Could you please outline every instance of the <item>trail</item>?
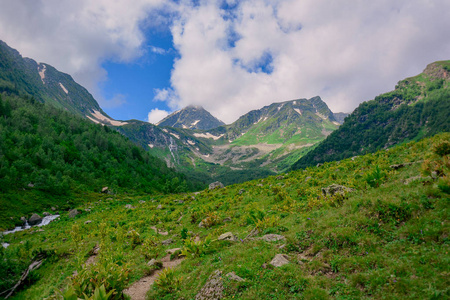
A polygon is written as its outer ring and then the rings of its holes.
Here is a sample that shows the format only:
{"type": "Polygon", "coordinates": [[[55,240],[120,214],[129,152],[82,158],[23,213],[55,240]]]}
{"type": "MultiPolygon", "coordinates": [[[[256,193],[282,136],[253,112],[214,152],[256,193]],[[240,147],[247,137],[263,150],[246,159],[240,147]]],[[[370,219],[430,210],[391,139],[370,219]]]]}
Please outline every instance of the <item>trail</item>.
{"type": "Polygon", "coordinates": [[[151,286],[157,278],[159,273],[163,270],[167,268],[173,268],[179,265],[184,258],[175,259],[171,261],[170,258],[170,253],[160,261],[163,263],[163,268],[160,270],[156,270],[152,275],[148,276],[142,278],[131,286],[128,289],[124,290],[124,294],[130,296],[131,300],[145,300],[147,291],[151,288],[151,286]]]}

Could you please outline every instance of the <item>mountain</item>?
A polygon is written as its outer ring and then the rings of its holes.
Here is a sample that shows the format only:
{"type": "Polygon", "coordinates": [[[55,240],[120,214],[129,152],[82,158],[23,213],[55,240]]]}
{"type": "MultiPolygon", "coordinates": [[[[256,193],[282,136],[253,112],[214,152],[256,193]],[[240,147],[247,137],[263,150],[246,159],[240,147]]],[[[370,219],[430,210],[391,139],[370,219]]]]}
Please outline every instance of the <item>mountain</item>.
{"type": "Polygon", "coordinates": [[[374,152],[380,149],[386,149],[397,144],[433,135],[439,132],[450,132],[450,61],[440,61],[428,65],[424,72],[414,77],[408,78],[399,82],[394,91],[380,95],[373,100],[361,103],[357,109],[345,119],[344,123],[313,150],[301,158],[293,165],[293,169],[303,168],[328,161],[338,160],[370,152],[374,152]]]}
{"type": "Polygon", "coordinates": [[[339,113],[334,113],[333,115],[335,119],[339,124],[343,124],[345,119],[345,118],[350,114],[341,112],[339,113]]]}
{"type": "Polygon", "coordinates": [[[218,127],[225,124],[213,116],[201,106],[189,106],[171,114],[156,124],[161,127],[171,127],[189,129],[195,129],[206,130],[218,127]]]}
{"type": "MultiPolygon", "coordinates": [[[[133,295],[134,299],[408,299],[449,299],[448,253],[450,170],[448,162],[450,133],[443,133],[423,140],[396,146],[389,150],[345,160],[235,185],[192,193],[161,195],[118,193],[114,195],[99,194],[89,202],[76,206],[79,214],[72,219],[67,211],[60,211],[60,218],[47,225],[1,236],[1,244],[9,245],[6,249],[0,248],[0,295],[15,292],[10,299],[125,299],[124,293],[133,295]],[[31,262],[35,269],[25,278],[31,262]],[[22,278],[25,284],[15,285],[22,278]]],[[[39,214],[49,210],[49,206],[35,212],[39,214]]]]}
{"type": "Polygon", "coordinates": [[[62,109],[77,115],[88,118],[92,121],[98,123],[114,125],[121,125],[124,123],[112,119],[102,110],[97,102],[86,89],[74,81],[70,75],[60,72],[50,65],[43,63],[38,63],[32,59],[28,58],[23,58],[17,50],[11,48],[4,42],[0,40],[0,93],[4,91],[11,93],[31,96],[41,102],[45,102],[62,109]]]}

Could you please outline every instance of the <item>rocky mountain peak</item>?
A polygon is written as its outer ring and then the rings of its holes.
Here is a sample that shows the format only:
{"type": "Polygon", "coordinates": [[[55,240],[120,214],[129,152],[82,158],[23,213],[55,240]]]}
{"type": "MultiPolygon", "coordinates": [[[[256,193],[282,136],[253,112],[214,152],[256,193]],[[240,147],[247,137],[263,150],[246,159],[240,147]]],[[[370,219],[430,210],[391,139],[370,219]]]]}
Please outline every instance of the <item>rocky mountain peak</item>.
{"type": "Polygon", "coordinates": [[[190,105],[169,115],[158,123],[156,124],[159,126],[166,127],[172,127],[188,129],[194,129],[207,130],[215,128],[225,124],[213,116],[201,106],[190,105]]]}

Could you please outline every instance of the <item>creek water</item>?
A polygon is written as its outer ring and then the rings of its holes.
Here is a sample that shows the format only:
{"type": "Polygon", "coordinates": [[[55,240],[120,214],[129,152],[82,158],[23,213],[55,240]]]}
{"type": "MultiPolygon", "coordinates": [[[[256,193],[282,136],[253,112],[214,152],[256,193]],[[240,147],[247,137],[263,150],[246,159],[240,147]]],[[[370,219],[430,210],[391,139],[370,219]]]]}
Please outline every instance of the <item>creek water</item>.
{"type": "MultiPolygon", "coordinates": [[[[59,217],[61,215],[48,215],[50,216],[45,216],[39,224],[35,225],[36,226],[39,227],[47,225],[52,221],[59,217]]],[[[5,235],[16,232],[28,229],[35,226],[31,226],[26,221],[25,225],[17,227],[12,230],[6,231],[3,232],[3,235],[5,235]]],[[[6,248],[3,243],[2,244],[6,249],[7,245],[6,248]]]]}

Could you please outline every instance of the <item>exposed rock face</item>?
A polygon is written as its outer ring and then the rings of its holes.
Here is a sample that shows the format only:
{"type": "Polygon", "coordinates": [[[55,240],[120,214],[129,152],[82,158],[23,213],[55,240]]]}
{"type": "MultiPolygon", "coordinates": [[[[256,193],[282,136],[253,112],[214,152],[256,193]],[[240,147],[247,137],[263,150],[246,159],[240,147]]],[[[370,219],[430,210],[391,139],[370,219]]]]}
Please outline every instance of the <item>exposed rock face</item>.
{"type": "Polygon", "coordinates": [[[223,234],[218,237],[218,240],[223,240],[236,241],[237,239],[236,235],[235,237],[231,232],[227,232],[223,234]]]}
{"type": "Polygon", "coordinates": [[[224,188],[224,186],[221,182],[217,181],[212,183],[209,185],[209,190],[212,190],[218,188],[224,188]]]}
{"type": "Polygon", "coordinates": [[[73,209],[69,211],[69,218],[73,218],[80,213],[78,211],[77,209],[73,209]]]}
{"type": "Polygon", "coordinates": [[[277,254],[272,260],[270,263],[272,265],[276,267],[280,267],[284,265],[289,264],[289,257],[285,254],[277,254]]]}
{"type": "Polygon", "coordinates": [[[322,192],[324,196],[329,197],[329,196],[331,197],[337,194],[344,195],[349,192],[351,192],[354,190],[352,189],[341,185],[335,184],[333,184],[325,188],[322,188],[322,192]]]}
{"type": "Polygon", "coordinates": [[[264,235],[264,236],[259,239],[261,239],[267,242],[271,242],[275,241],[284,240],[285,238],[284,236],[276,234],[268,234],[264,235]]]}
{"type": "Polygon", "coordinates": [[[39,215],[35,214],[33,214],[28,221],[28,224],[31,226],[36,225],[40,223],[41,223],[42,219],[39,215]]]}
{"type": "Polygon", "coordinates": [[[198,300],[217,300],[222,298],[224,289],[222,277],[222,273],[220,270],[216,270],[209,278],[205,285],[202,288],[196,296],[195,299],[198,300]]]}

